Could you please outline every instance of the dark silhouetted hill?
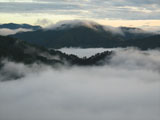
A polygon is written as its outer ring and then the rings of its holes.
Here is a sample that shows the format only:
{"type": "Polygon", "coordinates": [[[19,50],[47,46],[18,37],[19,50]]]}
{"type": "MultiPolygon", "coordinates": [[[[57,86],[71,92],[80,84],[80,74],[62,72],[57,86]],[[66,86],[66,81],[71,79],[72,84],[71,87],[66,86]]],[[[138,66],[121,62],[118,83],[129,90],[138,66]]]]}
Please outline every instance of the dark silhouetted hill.
{"type": "Polygon", "coordinates": [[[45,48],[29,44],[24,41],[9,37],[0,36],[0,61],[2,61],[5,59],[9,60],[10,61],[25,63],[25,64],[40,63],[51,65],[54,65],[59,64],[63,65],[67,62],[70,65],[99,65],[103,63],[100,61],[106,60],[110,58],[112,54],[113,53],[108,51],[101,53],[99,53],[88,58],[80,58],[75,55],[70,55],[63,53],[59,51],[53,50],[49,50],[45,48]]]}
{"type": "MultiPolygon", "coordinates": [[[[49,48],[53,48],[72,47],[91,48],[102,47],[106,48],[121,47],[129,47],[127,46],[142,47],[143,49],[143,46],[138,44],[137,40],[140,40],[139,43],[143,43],[144,46],[145,44],[145,48],[150,48],[149,44],[145,42],[145,39],[151,39],[150,35],[151,36],[155,35],[154,34],[142,30],[138,28],[130,28],[126,27],[114,28],[107,28],[101,25],[97,24],[83,25],[84,24],[77,25],[67,24],[63,24],[55,28],[48,29],[44,29],[22,33],[19,33],[12,36],[13,37],[18,38],[33,44],[49,48]]],[[[153,45],[156,45],[151,47],[159,47],[159,44],[153,45]]],[[[154,39],[150,41],[154,42],[154,39]]]]}
{"type": "Polygon", "coordinates": [[[42,28],[39,26],[34,26],[27,24],[18,24],[12,23],[8,23],[6,24],[0,24],[0,28],[14,29],[25,28],[23,29],[27,29],[38,30],[42,28]]]}

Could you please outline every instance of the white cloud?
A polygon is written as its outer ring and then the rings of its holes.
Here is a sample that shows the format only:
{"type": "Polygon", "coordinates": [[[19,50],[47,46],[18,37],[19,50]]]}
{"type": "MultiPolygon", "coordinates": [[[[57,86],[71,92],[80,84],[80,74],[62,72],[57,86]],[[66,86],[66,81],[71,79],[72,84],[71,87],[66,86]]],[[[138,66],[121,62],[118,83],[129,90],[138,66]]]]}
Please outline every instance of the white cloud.
{"type": "Polygon", "coordinates": [[[45,18],[43,19],[36,19],[38,20],[34,23],[36,24],[44,26],[49,26],[47,25],[53,24],[51,20],[45,18]]]}
{"type": "Polygon", "coordinates": [[[160,26],[151,26],[153,27],[149,26],[145,25],[147,26],[141,26],[141,28],[147,31],[156,33],[160,34],[160,26]]]}
{"type": "Polygon", "coordinates": [[[115,55],[112,59],[112,64],[99,67],[91,66],[93,67],[77,67],[77,66],[69,68],[67,67],[63,67],[59,69],[54,69],[47,66],[37,67],[39,66],[30,66],[11,64],[6,63],[7,66],[5,70],[10,69],[9,65],[15,68],[24,71],[25,77],[15,81],[0,82],[0,119],[7,120],[15,120],[19,119],[26,120],[36,120],[34,119],[43,120],[83,120],[131,120],[159,120],[160,116],[159,114],[160,108],[160,83],[160,71],[159,73],[160,68],[159,64],[160,60],[160,50],[145,51],[141,51],[134,49],[126,49],[128,50],[120,49],[115,55]]]}
{"type": "Polygon", "coordinates": [[[26,29],[22,28],[14,29],[15,30],[6,28],[1,28],[0,31],[0,35],[4,35],[4,36],[8,35],[12,35],[15,34],[19,32],[23,32],[34,31],[31,29],[26,29]]]}

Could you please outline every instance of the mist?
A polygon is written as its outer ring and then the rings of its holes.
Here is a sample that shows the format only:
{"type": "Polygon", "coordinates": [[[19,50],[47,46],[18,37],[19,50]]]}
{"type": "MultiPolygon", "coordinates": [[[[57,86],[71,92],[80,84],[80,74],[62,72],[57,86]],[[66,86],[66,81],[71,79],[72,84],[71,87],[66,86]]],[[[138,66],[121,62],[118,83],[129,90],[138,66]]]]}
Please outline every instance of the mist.
{"type": "Polygon", "coordinates": [[[89,57],[95,54],[100,53],[106,51],[118,50],[118,48],[79,48],[69,47],[71,48],[64,47],[66,48],[57,49],[60,51],[67,54],[72,54],[77,55],[77,56],[82,58],[83,57],[89,57]]]}
{"type": "Polygon", "coordinates": [[[1,28],[0,31],[0,35],[7,36],[8,35],[12,35],[20,32],[24,32],[33,31],[32,29],[27,29],[23,28],[13,29],[15,30],[6,28],[1,28]]]}
{"type": "MultiPolygon", "coordinates": [[[[104,66],[90,66],[86,67],[74,66],[61,66],[57,68],[41,64],[26,65],[5,60],[3,61],[4,65],[0,72],[0,119],[5,120],[76,120],[159,120],[160,116],[160,54],[160,50],[154,50],[142,51],[135,48],[128,48],[124,49],[118,48],[108,64],[107,62],[104,66]],[[3,81],[7,74],[13,74],[11,73],[18,74],[16,73],[24,75],[18,79],[12,79],[5,81],[3,81]]],[[[86,53],[78,51],[82,54],[86,53]]]]}

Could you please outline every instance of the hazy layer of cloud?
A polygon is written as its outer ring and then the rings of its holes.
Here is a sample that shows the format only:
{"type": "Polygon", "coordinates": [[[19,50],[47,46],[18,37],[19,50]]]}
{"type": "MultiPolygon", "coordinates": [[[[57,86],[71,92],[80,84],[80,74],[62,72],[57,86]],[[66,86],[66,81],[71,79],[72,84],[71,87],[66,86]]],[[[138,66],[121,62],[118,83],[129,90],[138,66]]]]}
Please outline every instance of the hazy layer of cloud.
{"type": "MultiPolygon", "coordinates": [[[[24,120],[36,120],[34,119],[43,120],[105,120],[159,120],[160,116],[159,114],[160,108],[160,64],[160,50],[142,51],[134,49],[119,49],[115,55],[112,59],[110,64],[105,66],[97,67],[73,67],[69,68],[67,67],[63,67],[58,69],[54,69],[48,66],[40,66],[34,65],[30,66],[26,66],[22,64],[17,64],[10,62],[6,62],[4,69],[7,73],[11,72],[11,73],[15,70],[25,74],[25,77],[15,81],[0,82],[0,119],[5,120],[15,120],[19,119],[24,120]]],[[[0,79],[2,78],[3,74],[1,74],[0,79]]]]}
{"type": "Polygon", "coordinates": [[[159,0],[108,0],[100,0],[102,1],[96,0],[60,0],[62,1],[56,0],[34,0],[26,1],[28,0],[22,1],[18,0],[10,0],[12,1],[4,2],[6,1],[1,1],[0,7],[0,11],[4,13],[45,13],[63,15],[69,14],[70,15],[77,15],[80,17],[94,18],[98,18],[105,19],[103,18],[112,19],[122,19],[137,20],[156,19],[160,19],[160,4],[159,0]],[[18,5],[19,7],[16,6],[18,5]]]}
{"type": "Polygon", "coordinates": [[[15,30],[6,28],[1,28],[0,31],[0,35],[4,35],[4,36],[8,35],[12,35],[17,33],[19,32],[23,32],[34,31],[31,29],[27,29],[23,28],[13,29],[15,30]]]}
{"type": "MultiPolygon", "coordinates": [[[[87,49],[81,48],[75,48],[69,47],[71,48],[64,48],[58,49],[59,51],[69,54],[73,54],[78,56],[79,57],[89,57],[95,54],[103,52],[109,50],[109,51],[114,50],[116,49],[112,48],[111,49],[109,48],[110,49],[104,48],[85,48],[87,49]]],[[[116,50],[118,50],[117,47],[116,50]]]]}
{"type": "Polygon", "coordinates": [[[143,29],[147,31],[154,32],[160,34],[160,26],[151,26],[153,27],[149,26],[142,26],[143,29]]]}

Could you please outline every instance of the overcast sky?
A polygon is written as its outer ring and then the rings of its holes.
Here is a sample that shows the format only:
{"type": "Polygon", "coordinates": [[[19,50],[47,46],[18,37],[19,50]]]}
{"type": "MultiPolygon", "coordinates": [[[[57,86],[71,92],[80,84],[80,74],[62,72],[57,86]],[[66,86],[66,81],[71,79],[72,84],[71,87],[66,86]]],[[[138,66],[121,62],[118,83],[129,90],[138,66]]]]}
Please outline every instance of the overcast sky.
{"type": "Polygon", "coordinates": [[[0,14],[1,16],[0,23],[11,22],[23,23],[25,22],[33,24],[38,24],[45,25],[50,23],[54,23],[61,20],[80,19],[94,20],[103,24],[107,24],[117,26],[123,25],[134,26],[145,26],[160,26],[160,1],[158,0],[0,0],[0,14]]]}

